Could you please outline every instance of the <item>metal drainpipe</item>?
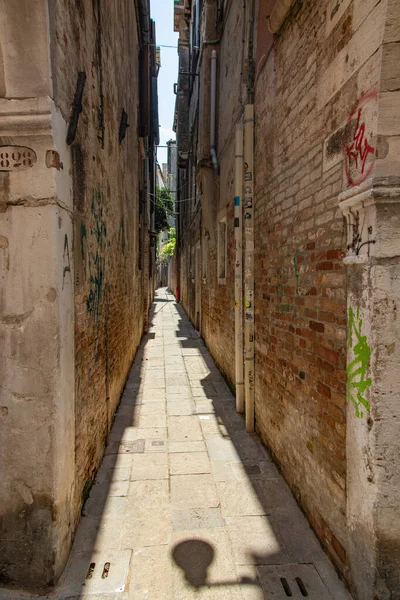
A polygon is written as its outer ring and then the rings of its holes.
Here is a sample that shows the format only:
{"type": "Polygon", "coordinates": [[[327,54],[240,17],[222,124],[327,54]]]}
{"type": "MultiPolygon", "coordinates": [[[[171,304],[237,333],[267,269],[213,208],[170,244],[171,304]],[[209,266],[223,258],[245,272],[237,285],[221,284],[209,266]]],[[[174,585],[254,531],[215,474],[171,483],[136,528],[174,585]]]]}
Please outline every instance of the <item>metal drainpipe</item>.
{"type": "MultiPolygon", "coordinates": [[[[149,230],[150,230],[150,201],[151,197],[149,194],[149,177],[148,138],[146,138],[144,143],[145,149],[144,174],[144,189],[145,205],[143,213],[143,242],[148,239],[148,244],[150,244],[149,230]]],[[[144,321],[144,333],[148,332],[149,291],[149,246],[147,249],[147,244],[143,243],[142,251],[143,255],[142,262],[143,260],[143,286],[145,310],[144,321]]]]}
{"type": "Polygon", "coordinates": [[[255,422],[254,379],[255,356],[254,351],[254,228],[253,218],[254,212],[253,206],[254,198],[253,194],[254,188],[254,104],[246,104],[244,108],[244,150],[245,172],[244,216],[245,236],[244,283],[244,300],[245,322],[244,332],[245,372],[245,414],[246,430],[249,434],[254,432],[255,422]]]}
{"type": "Polygon", "coordinates": [[[244,377],[243,354],[243,267],[242,262],[243,258],[242,243],[242,212],[243,190],[243,126],[239,125],[236,129],[236,133],[235,144],[236,148],[235,155],[235,182],[234,215],[235,251],[235,356],[236,402],[236,410],[239,414],[244,412],[244,377]]]}
{"type": "Polygon", "coordinates": [[[195,44],[195,45],[198,51],[200,48],[200,0],[196,0],[195,8],[196,22],[195,44]]]}
{"type": "Polygon", "coordinates": [[[210,152],[214,169],[217,175],[218,173],[218,161],[215,148],[216,126],[216,86],[217,64],[217,51],[212,49],[211,60],[211,99],[210,122],[210,152]]]}

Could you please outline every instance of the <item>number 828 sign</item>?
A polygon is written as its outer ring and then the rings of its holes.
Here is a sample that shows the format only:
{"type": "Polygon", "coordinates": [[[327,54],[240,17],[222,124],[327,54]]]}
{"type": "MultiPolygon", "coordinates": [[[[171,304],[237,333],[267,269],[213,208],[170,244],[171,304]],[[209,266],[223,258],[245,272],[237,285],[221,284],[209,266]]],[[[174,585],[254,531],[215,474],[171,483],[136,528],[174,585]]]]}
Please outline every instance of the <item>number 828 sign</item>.
{"type": "Polygon", "coordinates": [[[31,148],[20,146],[0,146],[0,171],[18,171],[31,168],[35,163],[37,159],[35,152],[31,148]]]}

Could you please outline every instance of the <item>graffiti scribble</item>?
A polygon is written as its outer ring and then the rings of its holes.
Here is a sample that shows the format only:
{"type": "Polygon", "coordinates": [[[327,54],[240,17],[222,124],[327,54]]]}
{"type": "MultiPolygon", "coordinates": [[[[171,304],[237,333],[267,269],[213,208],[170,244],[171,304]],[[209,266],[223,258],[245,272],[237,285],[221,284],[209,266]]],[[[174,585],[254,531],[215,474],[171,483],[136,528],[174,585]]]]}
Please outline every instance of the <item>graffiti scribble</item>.
{"type": "Polygon", "coordinates": [[[354,359],[347,365],[347,396],[354,403],[356,410],[356,417],[363,418],[362,406],[369,412],[370,408],[370,404],[365,396],[366,389],[371,386],[372,382],[371,378],[366,377],[371,351],[367,341],[367,336],[362,336],[362,319],[358,308],[355,315],[352,307],[349,310],[349,329],[347,350],[353,349],[354,359]],[[353,348],[353,336],[354,334],[356,343],[353,348]]]}
{"type": "Polygon", "coordinates": [[[104,195],[100,189],[95,189],[92,194],[91,212],[93,221],[90,230],[89,264],[90,282],[90,291],[86,303],[87,311],[93,315],[96,320],[100,317],[102,310],[102,306],[104,287],[104,274],[105,256],[107,232],[104,220],[103,211],[103,207],[104,195]]]}
{"type": "MultiPolygon", "coordinates": [[[[347,250],[351,250],[356,256],[359,256],[361,248],[376,244],[375,240],[369,239],[369,237],[373,232],[372,226],[367,227],[367,233],[368,237],[365,241],[363,238],[365,228],[365,224],[360,225],[360,216],[359,211],[352,212],[350,209],[349,214],[349,234],[350,241],[347,246],[347,250]]],[[[368,249],[368,256],[369,254],[369,247],[368,249]]]]}
{"type": "Polygon", "coordinates": [[[365,123],[360,123],[362,113],[362,109],[360,107],[358,110],[357,122],[353,138],[353,141],[351,145],[346,146],[346,150],[349,162],[354,159],[356,170],[361,169],[361,174],[364,174],[366,162],[369,153],[374,153],[374,148],[369,143],[365,136],[365,123]]]}
{"type": "Polygon", "coordinates": [[[359,185],[368,177],[372,170],[375,158],[375,150],[368,139],[368,135],[366,131],[367,125],[370,126],[371,114],[371,110],[375,106],[370,102],[376,102],[377,97],[376,92],[372,91],[362,97],[359,102],[356,109],[352,112],[348,120],[348,125],[356,118],[353,136],[349,143],[346,143],[344,147],[345,155],[345,165],[348,184],[352,186],[359,185]],[[363,112],[368,106],[367,115],[363,112]]]}

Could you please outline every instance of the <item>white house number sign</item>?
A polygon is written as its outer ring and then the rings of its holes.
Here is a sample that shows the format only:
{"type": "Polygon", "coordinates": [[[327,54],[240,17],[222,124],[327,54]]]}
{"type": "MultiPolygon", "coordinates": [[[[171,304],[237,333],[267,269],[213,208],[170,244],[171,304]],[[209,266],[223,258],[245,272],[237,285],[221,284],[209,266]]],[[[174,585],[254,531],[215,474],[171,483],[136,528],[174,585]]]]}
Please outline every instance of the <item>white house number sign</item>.
{"type": "Polygon", "coordinates": [[[20,146],[0,146],[0,171],[18,171],[30,168],[34,165],[37,159],[35,152],[31,148],[20,146]]]}

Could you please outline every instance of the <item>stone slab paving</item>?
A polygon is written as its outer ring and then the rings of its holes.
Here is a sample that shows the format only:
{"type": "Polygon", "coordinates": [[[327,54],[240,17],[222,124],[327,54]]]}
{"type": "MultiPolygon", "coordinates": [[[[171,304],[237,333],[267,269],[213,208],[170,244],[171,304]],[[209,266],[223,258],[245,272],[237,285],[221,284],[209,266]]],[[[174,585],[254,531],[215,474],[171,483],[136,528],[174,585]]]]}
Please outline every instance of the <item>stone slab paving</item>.
{"type": "Polygon", "coordinates": [[[258,438],[246,435],[243,417],[236,414],[234,398],[203,344],[182,309],[165,289],[157,291],[151,315],[149,332],[145,335],[128,378],[102,464],[85,507],[68,564],[58,589],[45,597],[0,590],[0,600],[183,600],[195,598],[207,599],[254,600],[268,599],[351,600],[282,478],[258,438]]]}

